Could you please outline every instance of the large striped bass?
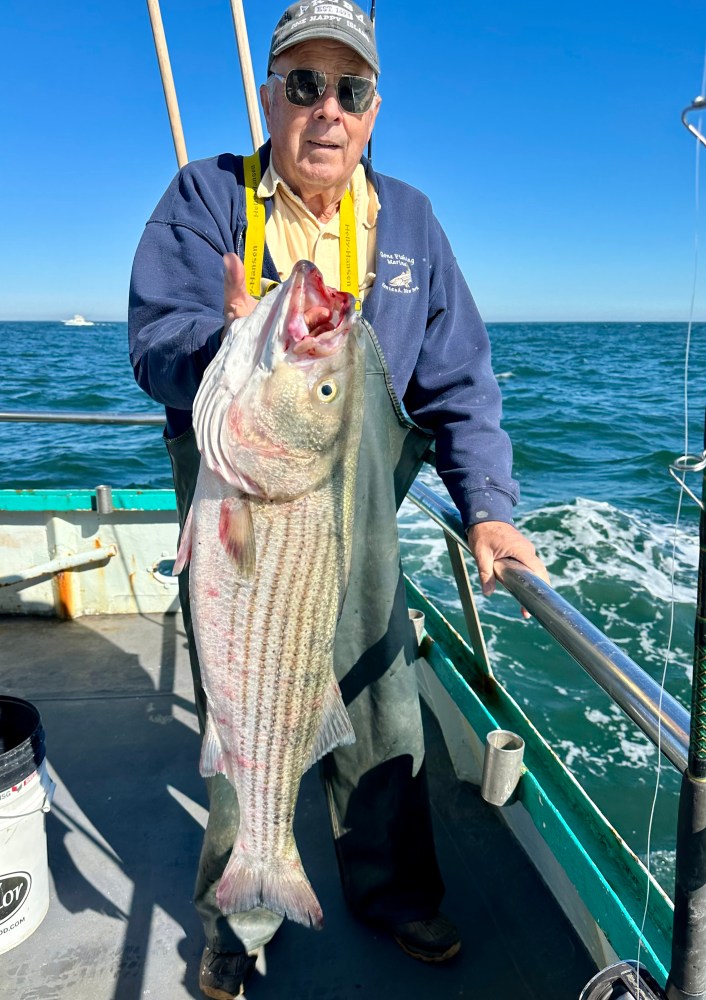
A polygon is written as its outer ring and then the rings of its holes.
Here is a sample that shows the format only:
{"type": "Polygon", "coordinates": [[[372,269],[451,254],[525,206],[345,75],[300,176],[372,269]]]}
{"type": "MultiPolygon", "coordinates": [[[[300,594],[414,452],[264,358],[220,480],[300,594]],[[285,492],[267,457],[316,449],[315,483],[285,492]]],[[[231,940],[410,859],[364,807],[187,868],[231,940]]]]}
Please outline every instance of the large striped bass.
{"type": "Polygon", "coordinates": [[[208,709],[200,766],[203,776],[223,773],[236,789],[241,818],[233,850],[217,889],[217,903],[224,913],[245,911],[260,905],[304,924],[322,925],[322,909],[303,869],[293,834],[293,819],[301,776],[311,764],[336,746],[353,742],[355,737],[333,671],[333,644],[349,568],[356,473],[364,394],[364,338],[353,296],[326,287],[319,271],[309,262],[298,262],[289,280],[263,298],[249,317],[234,321],[204,377],[194,403],[194,425],[201,461],[194,499],[184,529],[175,568],[178,573],[189,560],[192,616],[208,709]]]}

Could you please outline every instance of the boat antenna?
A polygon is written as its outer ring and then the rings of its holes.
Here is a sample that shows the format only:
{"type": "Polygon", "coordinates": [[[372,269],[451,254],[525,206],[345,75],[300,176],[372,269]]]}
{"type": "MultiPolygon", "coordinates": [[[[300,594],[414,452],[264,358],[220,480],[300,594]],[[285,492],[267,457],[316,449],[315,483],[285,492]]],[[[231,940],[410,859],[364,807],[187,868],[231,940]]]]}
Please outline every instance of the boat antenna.
{"type": "Polygon", "coordinates": [[[170,62],[166,39],[158,0],[147,0],[147,4],[159,67],[176,155],[179,170],[188,162],[188,158],[170,62]]]}
{"type": "MultiPolygon", "coordinates": [[[[371,0],[370,7],[369,17],[374,30],[375,21],[376,7],[375,0],[371,0]]],[[[372,132],[368,144],[367,158],[370,164],[372,164],[372,132]]]]}

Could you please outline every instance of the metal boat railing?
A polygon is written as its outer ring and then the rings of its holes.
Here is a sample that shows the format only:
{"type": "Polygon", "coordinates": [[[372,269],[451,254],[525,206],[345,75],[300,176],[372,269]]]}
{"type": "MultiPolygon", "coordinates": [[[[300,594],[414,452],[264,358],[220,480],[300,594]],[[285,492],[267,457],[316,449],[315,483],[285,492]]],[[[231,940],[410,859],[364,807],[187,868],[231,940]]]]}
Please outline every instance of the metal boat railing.
{"type": "Polygon", "coordinates": [[[99,411],[91,412],[66,410],[68,411],[0,411],[0,422],[67,423],[90,424],[125,425],[146,425],[165,426],[165,416],[156,414],[140,414],[109,411],[99,411]]]}
{"type": "MultiPolygon", "coordinates": [[[[505,587],[564,648],[572,657],[635,723],[682,774],[686,770],[688,758],[690,714],[680,703],[665,691],[638,665],[544,581],[514,560],[504,559],[496,563],[496,574],[505,587]]],[[[451,505],[418,480],[411,487],[408,498],[444,529],[448,547],[470,552],[460,517],[451,505]]],[[[452,566],[474,652],[480,626],[467,573],[460,567],[458,558],[452,558],[452,566]]],[[[488,663],[483,644],[479,657],[482,666],[488,663]]]]}
{"type": "MultiPolygon", "coordinates": [[[[496,572],[501,583],[612,699],[683,775],[687,767],[690,724],[689,712],[652,679],[647,673],[551,587],[516,561],[505,559],[496,563],[496,572]]],[[[418,479],[409,490],[408,498],[443,529],[453,572],[473,650],[480,665],[487,673],[491,672],[481,626],[466,566],[465,555],[470,551],[460,517],[453,507],[418,479]]],[[[160,415],[102,411],[0,411],[0,422],[68,423],[126,425],[164,425],[164,417],[160,415]]]]}

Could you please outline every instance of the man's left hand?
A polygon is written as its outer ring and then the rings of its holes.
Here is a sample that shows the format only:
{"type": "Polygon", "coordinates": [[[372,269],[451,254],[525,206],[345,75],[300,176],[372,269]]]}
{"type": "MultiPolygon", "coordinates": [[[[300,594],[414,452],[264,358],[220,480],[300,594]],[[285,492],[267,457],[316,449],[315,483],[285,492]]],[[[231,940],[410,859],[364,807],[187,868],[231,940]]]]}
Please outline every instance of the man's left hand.
{"type": "MultiPolygon", "coordinates": [[[[470,527],[467,534],[469,546],[477,564],[482,591],[485,596],[492,594],[495,588],[494,561],[504,558],[512,558],[517,560],[546,582],[550,583],[548,573],[544,565],[537,555],[533,544],[512,525],[502,521],[488,521],[476,524],[470,527]]],[[[525,618],[530,617],[526,609],[522,608],[522,613],[525,618]]]]}

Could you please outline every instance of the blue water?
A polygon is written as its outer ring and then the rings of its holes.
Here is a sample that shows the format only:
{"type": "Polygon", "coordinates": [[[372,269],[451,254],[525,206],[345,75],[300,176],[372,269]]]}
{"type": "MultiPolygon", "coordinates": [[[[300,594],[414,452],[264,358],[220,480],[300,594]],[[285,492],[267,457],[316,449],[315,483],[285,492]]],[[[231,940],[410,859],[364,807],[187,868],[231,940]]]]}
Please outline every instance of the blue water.
{"type": "MultiPolygon", "coordinates": [[[[504,425],[512,438],[522,495],[516,523],[531,538],[548,566],[554,586],[655,678],[662,677],[672,616],[674,623],[666,686],[671,693],[689,706],[698,547],[698,510],[686,499],[675,531],[679,490],[667,470],[669,462],[684,451],[684,380],[685,324],[491,324],[494,365],[504,395],[504,425]]],[[[637,853],[645,852],[649,810],[655,782],[656,751],[536,623],[520,620],[514,600],[501,591],[478,602],[495,671],[637,853]]],[[[1,410],[111,410],[159,414],[161,409],[136,387],[127,356],[125,323],[102,323],[90,328],[68,328],[59,323],[0,323],[1,410]]],[[[170,469],[159,429],[0,423],[0,488],[53,487],[170,487],[170,469]]],[[[403,556],[410,570],[460,630],[464,625],[441,534],[407,503],[401,513],[403,556]]],[[[672,888],[678,775],[666,764],[655,819],[651,865],[669,892],[672,888]]],[[[692,330],[689,385],[690,415],[688,451],[703,449],[703,410],[706,399],[706,326],[692,330]]],[[[701,491],[698,475],[688,481],[696,493],[701,491]]]]}

